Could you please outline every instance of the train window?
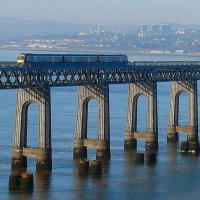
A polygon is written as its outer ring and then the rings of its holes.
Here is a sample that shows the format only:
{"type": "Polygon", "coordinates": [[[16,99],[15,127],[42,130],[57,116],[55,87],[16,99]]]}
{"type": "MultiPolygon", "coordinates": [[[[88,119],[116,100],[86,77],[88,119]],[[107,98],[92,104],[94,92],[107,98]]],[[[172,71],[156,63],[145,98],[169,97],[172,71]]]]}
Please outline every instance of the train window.
{"type": "Polygon", "coordinates": [[[25,57],[25,55],[19,55],[18,58],[19,60],[23,60],[25,57]]]}

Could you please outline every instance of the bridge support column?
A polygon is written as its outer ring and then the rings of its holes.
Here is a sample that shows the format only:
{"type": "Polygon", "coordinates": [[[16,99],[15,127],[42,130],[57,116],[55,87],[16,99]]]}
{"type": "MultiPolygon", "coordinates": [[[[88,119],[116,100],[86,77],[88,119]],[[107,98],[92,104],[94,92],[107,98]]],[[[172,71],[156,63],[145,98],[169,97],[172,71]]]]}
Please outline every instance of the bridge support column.
{"type": "Polygon", "coordinates": [[[52,169],[51,144],[51,111],[50,92],[50,88],[35,88],[33,89],[19,89],[17,92],[17,100],[16,119],[15,126],[14,141],[12,155],[12,163],[11,168],[14,170],[19,170],[27,167],[27,156],[35,156],[37,159],[37,163],[36,170],[45,169],[52,169]],[[28,112],[28,108],[31,103],[36,103],[39,107],[39,121],[38,148],[29,148],[27,145],[27,134],[28,112]]]}
{"type": "Polygon", "coordinates": [[[195,149],[199,149],[198,132],[198,110],[197,89],[197,81],[189,81],[185,82],[176,82],[172,83],[170,100],[170,104],[169,121],[168,130],[167,141],[170,142],[177,142],[178,140],[178,132],[186,132],[188,136],[187,138],[189,143],[189,151],[193,151],[195,149]],[[189,101],[188,125],[184,126],[181,126],[177,123],[179,123],[179,97],[182,92],[184,92],[188,93],[189,101]]]}
{"type": "Polygon", "coordinates": [[[151,82],[147,82],[149,83],[143,83],[131,84],[129,85],[128,98],[128,105],[127,122],[125,136],[124,149],[127,150],[136,150],[137,148],[137,140],[140,139],[146,140],[146,151],[154,151],[158,149],[158,137],[157,116],[157,83],[151,82]],[[137,109],[138,111],[137,105],[138,97],[140,96],[143,95],[147,97],[148,107],[148,114],[147,118],[148,122],[147,126],[147,131],[142,132],[138,132],[137,129],[137,109]]]}
{"type": "Polygon", "coordinates": [[[74,147],[74,153],[73,155],[74,159],[87,158],[87,147],[91,146],[96,147],[97,151],[96,152],[96,158],[99,159],[104,159],[102,160],[110,159],[110,138],[109,115],[109,86],[107,85],[98,85],[94,86],[81,86],[79,87],[78,96],[78,104],[77,117],[75,138],[74,147]],[[98,100],[97,101],[99,105],[99,114],[98,129],[97,138],[95,139],[89,139],[87,136],[87,131],[88,109],[88,103],[92,98],[96,100],[98,100]]]}

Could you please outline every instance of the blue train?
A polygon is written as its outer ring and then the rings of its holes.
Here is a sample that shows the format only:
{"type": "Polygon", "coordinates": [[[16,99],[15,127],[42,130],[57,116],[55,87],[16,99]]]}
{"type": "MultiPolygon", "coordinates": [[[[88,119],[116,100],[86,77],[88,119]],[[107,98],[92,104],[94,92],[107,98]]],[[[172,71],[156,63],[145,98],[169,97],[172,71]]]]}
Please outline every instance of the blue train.
{"type": "Polygon", "coordinates": [[[29,54],[31,53],[25,54],[23,53],[19,55],[17,59],[17,63],[21,65],[29,64],[46,63],[44,64],[53,63],[82,63],[80,62],[89,63],[97,63],[95,62],[102,63],[127,63],[128,61],[128,59],[126,55],[105,55],[85,54],[29,54]]]}

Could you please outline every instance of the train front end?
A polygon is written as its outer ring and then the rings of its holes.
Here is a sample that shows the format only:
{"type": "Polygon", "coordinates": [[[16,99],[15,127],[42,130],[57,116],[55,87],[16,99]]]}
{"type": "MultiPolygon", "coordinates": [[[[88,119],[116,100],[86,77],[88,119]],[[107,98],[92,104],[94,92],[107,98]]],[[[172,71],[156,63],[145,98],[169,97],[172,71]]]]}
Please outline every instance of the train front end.
{"type": "Polygon", "coordinates": [[[26,58],[25,54],[19,54],[19,56],[17,58],[17,63],[20,65],[24,65],[25,63],[25,58],[26,58]]]}

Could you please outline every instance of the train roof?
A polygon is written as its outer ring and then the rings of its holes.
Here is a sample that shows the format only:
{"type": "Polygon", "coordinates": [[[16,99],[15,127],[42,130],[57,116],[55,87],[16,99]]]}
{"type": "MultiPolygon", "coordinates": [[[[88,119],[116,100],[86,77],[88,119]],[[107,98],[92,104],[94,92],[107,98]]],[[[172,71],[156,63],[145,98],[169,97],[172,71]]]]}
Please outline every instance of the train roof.
{"type": "Polygon", "coordinates": [[[29,55],[42,56],[46,55],[47,56],[126,56],[127,58],[127,55],[119,54],[53,54],[55,53],[51,54],[51,53],[46,54],[44,53],[40,54],[36,53],[37,54],[33,53],[22,53],[18,55],[29,55]]]}

